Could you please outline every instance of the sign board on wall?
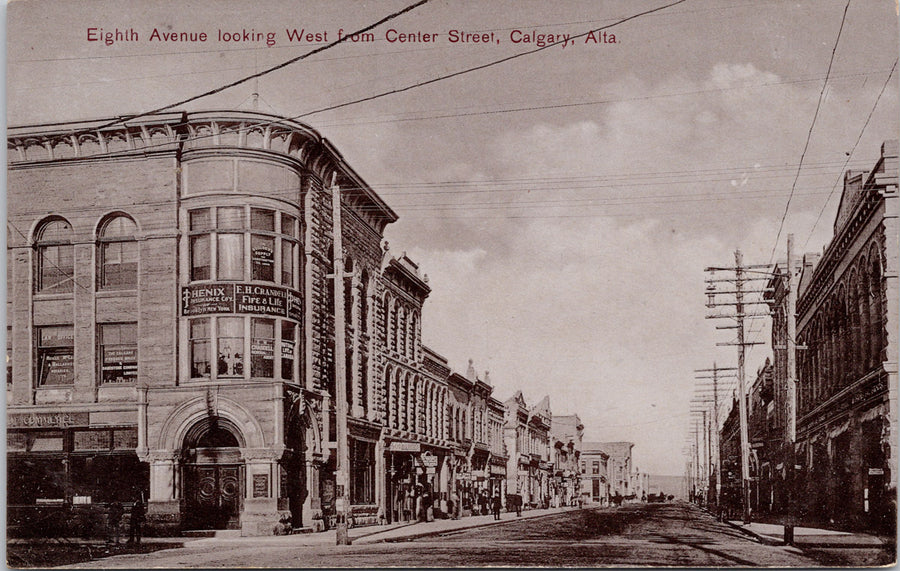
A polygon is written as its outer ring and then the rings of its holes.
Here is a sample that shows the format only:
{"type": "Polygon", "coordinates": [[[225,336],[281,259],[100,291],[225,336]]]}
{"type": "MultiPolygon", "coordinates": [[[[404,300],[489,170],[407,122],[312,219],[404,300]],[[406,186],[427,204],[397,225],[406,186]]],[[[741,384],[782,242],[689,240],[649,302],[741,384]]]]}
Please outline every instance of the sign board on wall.
{"type": "Polygon", "coordinates": [[[388,450],[392,452],[404,452],[419,453],[421,450],[421,446],[419,443],[407,442],[395,442],[397,441],[389,443],[388,450]]]}
{"type": "Polygon", "coordinates": [[[253,498],[263,498],[268,497],[268,474],[253,474],[253,498]]]}
{"type": "Polygon", "coordinates": [[[226,283],[182,286],[181,291],[182,306],[181,310],[182,316],[191,316],[227,313],[272,315],[286,317],[300,321],[302,317],[302,297],[300,292],[285,287],[260,285],[245,283],[226,283]]]}

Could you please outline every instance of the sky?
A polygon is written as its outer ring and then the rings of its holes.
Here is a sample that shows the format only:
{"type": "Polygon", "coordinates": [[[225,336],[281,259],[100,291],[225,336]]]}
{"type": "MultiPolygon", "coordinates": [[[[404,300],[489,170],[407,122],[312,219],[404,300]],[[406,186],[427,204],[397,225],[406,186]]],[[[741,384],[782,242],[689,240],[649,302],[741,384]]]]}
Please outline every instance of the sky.
{"type": "MultiPolygon", "coordinates": [[[[481,377],[489,370],[495,396],[504,400],[520,389],[529,405],[549,394],[553,414],[579,414],[588,441],[634,441],[634,465],[649,474],[682,474],[697,369],[737,364],[736,349],[715,344],[734,341],[734,332],[715,330],[716,320],[705,319],[704,267],[731,265],[739,248],[746,263],[764,264],[784,256],[788,232],[801,252],[821,251],[830,238],[845,168],[871,169],[883,141],[897,137],[898,127],[897,2],[886,0],[688,0],[621,23],[616,22],[673,2],[664,0],[543,2],[538,0],[453,2],[433,0],[372,29],[372,41],[346,42],[259,78],[178,109],[252,109],[254,91],[259,111],[299,118],[333,142],[347,161],[400,216],[385,232],[392,253],[406,252],[428,276],[432,290],[423,312],[423,341],[463,374],[470,358],[481,377]],[[570,37],[569,42],[447,79],[326,112],[321,109],[400,89],[536,49],[538,36],[570,37]],[[488,43],[451,42],[453,30],[491,39],[488,43]],[[605,43],[574,37],[607,25],[605,43]]],[[[110,117],[153,110],[261,71],[371,24],[413,3],[409,1],[77,1],[19,0],[7,6],[7,124],[18,125],[110,117]],[[165,41],[172,32],[207,33],[206,41],[165,41]],[[102,32],[122,31],[122,41],[101,42],[102,32]],[[291,42],[288,30],[320,36],[291,42]]],[[[772,350],[765,343],[748,350],[747,377],[750,381],[772,350]]],[[[768,342],[767,319],[752,322],[747,339],[768,342]]]]}

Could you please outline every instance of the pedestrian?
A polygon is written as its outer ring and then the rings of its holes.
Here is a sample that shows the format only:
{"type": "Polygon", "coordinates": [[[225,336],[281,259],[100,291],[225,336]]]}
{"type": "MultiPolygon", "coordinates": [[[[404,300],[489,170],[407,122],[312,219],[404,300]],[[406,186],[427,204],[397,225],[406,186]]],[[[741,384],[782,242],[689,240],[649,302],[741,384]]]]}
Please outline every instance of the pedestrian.
{"type": "Polygon", "coordinates": [[[122,518],[124,513],[124,509],[120,501],[114,501],[109,506],[107,514],[108,539],[107,544],[114,544],[118,546],[120,542],[120,527],[122,518]]]}
{"type": "Polygon", "coordinates": [[[523,499],[521,495],[517,494],[515,497],[515,506],[517,518],[522,516],[522,509],[523,499]]]}
{"type": "Polygon", "coordinates": [[[501,499],[499,494],[496,494],[493,498],[492,505],[492,509],[494,517],[494,520],[500,520],[500,516],[502,505],[501,499]]]}
{"type": "Polygon", "coordinates": [[[135,500],[130,515],[130,535],[128,543],[133,545],[139,549],[141,545],[142,529],[145,519],[146,513],[144,505],[140,497],[135,500]]]}
{"type": "Polygon", "coordinates": [[[461,511],[461,507],[460,498],[457,492],[454,490],[451,496],[451,508],[450,510],[452,519],[457,520],[460,518],[461,511]]]}

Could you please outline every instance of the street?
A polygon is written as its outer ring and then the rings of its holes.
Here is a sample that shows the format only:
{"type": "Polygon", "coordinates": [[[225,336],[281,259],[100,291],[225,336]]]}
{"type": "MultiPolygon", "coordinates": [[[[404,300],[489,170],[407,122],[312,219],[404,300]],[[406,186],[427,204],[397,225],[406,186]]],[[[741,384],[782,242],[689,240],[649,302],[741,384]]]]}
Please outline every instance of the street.
{"type": "MultiPolygon", "coordinates": [[[[124,555],[72,566],[78,568],[221,567],[370,567],[535,566],[585,567],[598,566],[757,566],[800,567],[830,565],[874,565],[891,563],[892,555],[881,549],[825,549],[803,552],[795,548],[764,546],[688,503],[634,504],[618,508],[594,508],[561,512],[539,517],[519,520],[512,514],[504,513],[502,523],[405,540],[378,542],[377,528],[348,547],[299,545],[299,536],[190,542],[183,547],[139,555],[124,555]]],[[[409,527],[427,530],[429,523],[409,527]]]]}

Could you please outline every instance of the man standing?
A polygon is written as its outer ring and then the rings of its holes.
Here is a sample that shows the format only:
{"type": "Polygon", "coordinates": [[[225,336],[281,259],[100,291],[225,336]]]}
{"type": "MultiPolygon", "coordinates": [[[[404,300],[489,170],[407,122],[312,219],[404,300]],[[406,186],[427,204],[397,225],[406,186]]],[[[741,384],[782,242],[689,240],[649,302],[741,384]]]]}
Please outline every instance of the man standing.
{"type": "Polygon", "coordinates": [[[492,503],[492,509],[494,517],[494,520],[500,520],[500,516],[502,505],[501,499],[499,494],[495,494],[493,498],[492,503]]]}
{"type": "Polygon", "coordinates": [[[142,535],[142,528],[145,518],[146,512],[142,500],[138,497],[131,508],[130,529],[130,537],[128,543],[140,548],[142,535]]]}
{"type": "Polygon", "coordinates": [[[107,516],[108,532],[108,543],[111,544],[119,545],[120,535],[120,525],[124,510],[120,501],[115,501],[109,505],[107,516]]]}

